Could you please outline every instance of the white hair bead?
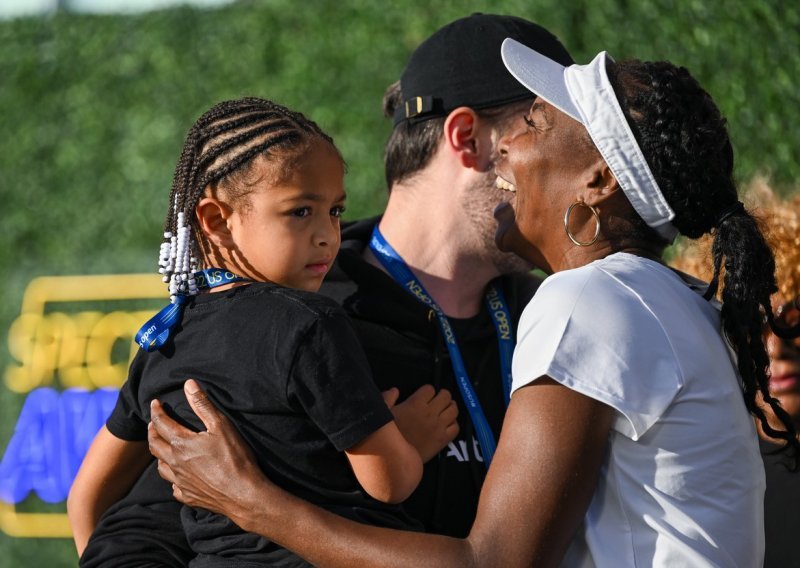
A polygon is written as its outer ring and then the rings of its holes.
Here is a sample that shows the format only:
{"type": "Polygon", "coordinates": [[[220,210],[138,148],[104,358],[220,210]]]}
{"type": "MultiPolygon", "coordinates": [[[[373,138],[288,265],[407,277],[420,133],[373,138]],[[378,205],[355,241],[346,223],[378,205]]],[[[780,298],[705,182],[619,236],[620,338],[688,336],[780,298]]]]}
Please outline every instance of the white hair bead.
{"type": "Polygon", "coordinates": [[[194,274],[197,270],[197,258],[191,255],[194,249],[194,238],[191,228],[187,222],[188,216],[186,212],[177,210],[177,200],[175,206],[176,216],[174,230],[170,231],[164,231],[164,240],[160,245],[158,267],[158,272],[163,275],[162,280],[167,283],[171,301],[175,304],[178,295],[188,294],[195,295],[199,292],[194,274]]]}

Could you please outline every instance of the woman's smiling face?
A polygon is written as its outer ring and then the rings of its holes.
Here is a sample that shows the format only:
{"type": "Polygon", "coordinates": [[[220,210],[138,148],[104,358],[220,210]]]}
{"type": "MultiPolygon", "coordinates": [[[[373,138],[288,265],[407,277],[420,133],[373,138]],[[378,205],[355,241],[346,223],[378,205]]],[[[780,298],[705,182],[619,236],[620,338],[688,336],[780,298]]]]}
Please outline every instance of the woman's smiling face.
{"type": "Polygon", "coordinates": [[[498,143],[499,157],[495,169],[499,179],[498,186],[516,191],[513,220],[510,210],[500,207],[496,213],[499,223],[496,239],[499,248],[514,252],[545,270],[551,269],[554,256],[570,244],[563,227],[563,219],[566,209],[579,198],[588,178],[591,166],[597,164],[599,154],[592,144],[583,125],[544,100],[536,99],[529,112],[498,143]]]}

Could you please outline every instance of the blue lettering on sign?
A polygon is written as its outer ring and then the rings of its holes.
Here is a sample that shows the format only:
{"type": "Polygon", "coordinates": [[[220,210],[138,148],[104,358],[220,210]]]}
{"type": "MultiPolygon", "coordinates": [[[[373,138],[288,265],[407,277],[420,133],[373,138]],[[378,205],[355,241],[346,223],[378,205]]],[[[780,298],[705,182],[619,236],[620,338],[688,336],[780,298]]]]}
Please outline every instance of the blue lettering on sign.
{"type": "Polygon", "coordinates": [[[78,469],[94,437],[114,408],[118,394],[117,389],[100,389],[93,391],[73,389],[62,392],[49,388],[39,388],[29,394],[22,409],[13,434],[0,465],[0,500],[14,505],[25,499],[32,490],[45,502],[57,503],[65,500],[78,469]]]}

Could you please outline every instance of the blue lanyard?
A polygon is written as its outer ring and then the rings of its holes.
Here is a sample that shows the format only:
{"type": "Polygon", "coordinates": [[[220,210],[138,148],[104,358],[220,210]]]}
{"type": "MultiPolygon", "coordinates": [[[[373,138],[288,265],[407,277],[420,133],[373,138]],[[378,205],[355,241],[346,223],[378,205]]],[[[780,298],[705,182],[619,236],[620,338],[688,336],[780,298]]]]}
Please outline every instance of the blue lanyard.
{"type": "MultiPolygon", "coordinates": [[[[486,468],[490,465],[496,446],[495,439],[467,373],[453,330],[447,317],[414,275],[400,256],[387,242],[376,225],[373,230],[369,246],[376,257],[395,281],[424,304],[430,307],[435,314],[447,346],[456,380],[463,400],[466,405],[478,439],[486,468]]],[[[510,316],[505,299],[500,289],[491,285],[486,294],[486,302],[497,332],[500,356],[502,383],[507,406],[510,398],[511,384],[511,360],[514,346],[514,342],[510,316]]]]}
{"type": "MultiPolygon", "coordinates": [[[[170,303],[144,324],[136,334],[135,341],[144,350],[150,352],[158,349],[165,344],[176,324],[180,322],[184,307],[190,296],[183,294],[177,294],[174,303],[170,303]]],[[[219,268],[208,268],[193,274],[199,289],[210,289],[235,282],[247,281],[249,280],[219,268]]]]}

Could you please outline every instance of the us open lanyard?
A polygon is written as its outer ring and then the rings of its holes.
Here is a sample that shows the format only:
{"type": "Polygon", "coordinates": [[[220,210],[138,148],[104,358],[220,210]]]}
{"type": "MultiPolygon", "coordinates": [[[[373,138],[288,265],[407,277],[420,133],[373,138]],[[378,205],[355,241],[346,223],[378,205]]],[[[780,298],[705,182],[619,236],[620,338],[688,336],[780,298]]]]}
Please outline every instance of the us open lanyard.
{"type": "MultiPolygon", "coordinates": [[[[495,439],[466,371],[462,357],[453,331],[447,317],[413,274],[404,261],[385,239],[376,225],[373,231],[369,247],[394,280],[423,303],[430,307],[435,314],[447,346],[456,380],[463,400],[466,405],[478,439],[486,468],[490,465],[496,446],[495,439]]],[[[502,381],[506,405],[509,404],[511,386],[511,360],[514,344],[510,322],[510,316],[502,293],[496,286],[490,286],[486,295],[486,302],[497,332],[500,355],[502,381]]]]}
{"type": "MultiPolygon", "coordinates": [[[[185,294],[178,294],[175,298],[175,302],[168,305],[161,310],[152,318],[145,323],[136,334],[135,341],[144,350],[150,352],[158,349],[165,344],[173,328],[181,319],[183,310],[189,296],[185,294]]],[[[237,276],[230,272],[217,268],[209,268],[194,273],[194,277],[197,282],[197,289],[210,289],[235,282],[247,281],[248,279],[237,276]]]]}

